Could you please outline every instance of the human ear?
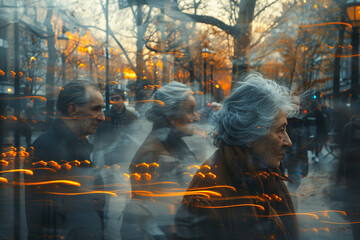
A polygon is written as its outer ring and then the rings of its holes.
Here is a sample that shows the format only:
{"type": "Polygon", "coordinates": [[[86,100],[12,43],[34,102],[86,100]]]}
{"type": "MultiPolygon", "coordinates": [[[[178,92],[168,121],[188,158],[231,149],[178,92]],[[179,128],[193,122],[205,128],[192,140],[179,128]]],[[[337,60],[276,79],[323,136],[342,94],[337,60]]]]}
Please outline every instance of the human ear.
{"type": "Polygon", "coordinates": [[[166,117],[171,126],[175,127],[176,125],[176,121],[175,121],[172,119],[168,117],[166,117]]]}
{"type": "Polygon", "coordinates": [[[78,112],[78,108],[77,105],[71,102],[71,103],[68,104],[68,113],[70,117],[74,118],[76,117],[78,112]]]}

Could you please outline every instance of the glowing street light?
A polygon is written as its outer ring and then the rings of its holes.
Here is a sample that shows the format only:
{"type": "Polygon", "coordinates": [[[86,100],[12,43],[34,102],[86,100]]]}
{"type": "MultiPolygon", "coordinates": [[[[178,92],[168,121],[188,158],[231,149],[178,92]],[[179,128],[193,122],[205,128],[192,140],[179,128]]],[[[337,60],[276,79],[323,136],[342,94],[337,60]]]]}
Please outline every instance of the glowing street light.
{"type": "Polygon", "coordinates": [[[92,55],[94,48],[94,46],[90,44],[86,46],[87,51],[89,54],[89,66],[91,78],[94,83],[93,75],[92,60],[93,62],[92,55]]]}
{"type": "Polygon", "coordinates": [[[205,102],[207,98],[207,60],[211,52],[208,48],[204,48],[201,50],[201,54],[204,62],[204,86],[205,84],[204,90],[205,102]]]}
{"type": "Polygon", "coordinates": [[[65,84],[65,66],[66,62],[65,55],[65,50],[67,49],[69,40],[68,36],[65,33],[65,28],[63,25],[63,33],[59,35],[57,39],[59,44],[59,48],[61,53],[62,69],[61,73],[62,77],[62,86],[66,85],[65,84]]]}
{"type": "Polygon", "coordinates": [[[63,33],[59,35],[57,39],[59,44],[59,47],[60,51],[64,52],[67,48],[69,40],[68,36],[64,33],[63,33]]]}

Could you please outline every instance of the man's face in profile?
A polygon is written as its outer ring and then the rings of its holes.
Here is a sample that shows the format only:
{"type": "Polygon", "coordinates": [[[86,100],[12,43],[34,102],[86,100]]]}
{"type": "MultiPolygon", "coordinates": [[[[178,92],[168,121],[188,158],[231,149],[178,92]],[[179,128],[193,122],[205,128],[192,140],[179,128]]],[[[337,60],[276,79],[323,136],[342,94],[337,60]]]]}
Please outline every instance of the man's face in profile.
{"type": "Polygon", "coordinates": [[[80,136],[84,136],[95,133],[100,121],[104,121],[105,117],[103,111],[102,111],[104,104],[103,98],[100,92],[93,88],[87,88],[87,93],[89,96],[89,102],[82,106],[76,106],[76,124],[79,130],[80,136]]]}

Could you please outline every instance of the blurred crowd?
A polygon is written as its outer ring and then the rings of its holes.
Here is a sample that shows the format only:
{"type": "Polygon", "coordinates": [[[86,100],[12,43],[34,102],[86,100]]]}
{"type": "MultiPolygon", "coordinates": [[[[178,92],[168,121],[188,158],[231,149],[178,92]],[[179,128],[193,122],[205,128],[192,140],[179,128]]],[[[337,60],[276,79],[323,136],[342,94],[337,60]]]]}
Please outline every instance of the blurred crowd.
{"type": "MultiPolygon", "coordinates": [[[[348,220],[355,223],[360,221],[360,178],[360,106],[358,102],[349,108],[338,104],[332,110],[323,105],[316,93],[310,91],[297,95],[286,87],[257,73],[246,75],[223,102],[202,102],[190,86],[174,81],[153,91],[150,101],[140,103],[135,108],[130,104],[124,91],[115,88],[110,91],[110,109],[104,111],[104,97],[101,89],[87,81],[71,81],[59,92],[56,107],[58,113],[50,126],[37,128],[32,103],[28,103],[21,115],[21,121],[12,118],[14,110],[10,106],[6,106],[6,116],[1,120],[7,135],[17,127],[25,137],[26,151],[19,155],[11,146],[4,145],[0,162],[0,193],[4,200],[0,204],[0,219],[17,212],[8,208],[17,192],[10,188],[11,184],[21,187],[18,193],[23,192],[23,219],[26,239],[241,239],[301,239],[296,213],[298,202],[296,193],[302,179],[308,175],[310,163],[319,169],[325,151],[337,160],[336,182],[344,187],[344,201],[348,220]],[[22,166],[17,171],[23,173],[7,179],[4,174],[15,171],[17,166],[22,166]],[[21,165],[15,165],[20,155],[21,165]]],[[[0,239],[13,239],[13,231],[0,228],[0,239]]],[[[354,239],[360,239],[358,224],[351,224],[354,239]]],[[[15,218],[4,221],[3,226],[11,226],[10,222],[17,224],[15,218]]]]}

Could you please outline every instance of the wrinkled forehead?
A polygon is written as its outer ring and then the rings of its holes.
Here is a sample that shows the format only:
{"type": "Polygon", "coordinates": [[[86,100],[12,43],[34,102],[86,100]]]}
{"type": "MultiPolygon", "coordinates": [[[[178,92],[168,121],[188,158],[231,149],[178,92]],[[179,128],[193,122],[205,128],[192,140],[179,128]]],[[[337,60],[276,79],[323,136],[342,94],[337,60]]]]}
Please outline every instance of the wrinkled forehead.
{"type": "Polygon", "coordinates": [[[286,126],[288,122],[287,121],[287,116],[285,112],[281,110],[280,111],[277,115],[274,120],[271,128],[277,128],[281,127],[286,126]]]}
{"type": "Polygon", "coordinates": [[[86,93],[87,93],[89,97],[89,102],[87,103],[104,104],[103,96],[102,96],[101,92],[97,89],[93,87],[87,87],[86,89],[86,93]]]}

